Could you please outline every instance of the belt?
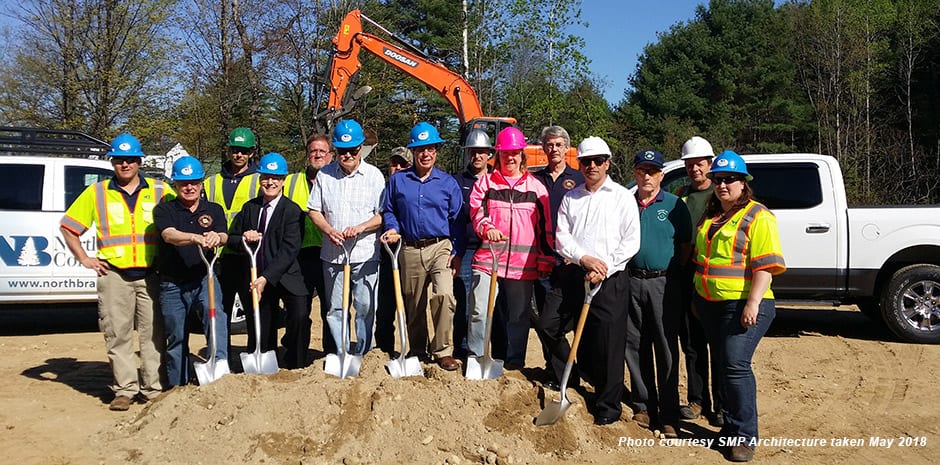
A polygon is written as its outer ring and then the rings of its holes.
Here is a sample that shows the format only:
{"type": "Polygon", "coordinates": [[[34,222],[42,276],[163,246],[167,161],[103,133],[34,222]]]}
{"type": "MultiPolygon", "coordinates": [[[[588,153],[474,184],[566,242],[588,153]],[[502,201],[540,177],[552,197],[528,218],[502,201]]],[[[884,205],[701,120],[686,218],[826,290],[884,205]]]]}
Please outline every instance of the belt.
{"type": "Polygon", "coordinates": [[[649,270],[637,268],[630,268],[629,272],[632,277],[643,279],[649,279],[662,277],[667,275],[667,270],[649,270]]]}
{"type": "Polygon", "coordinates": [[[411,241],[404,241],[405,245],[412,247],[419,248],[423,248],[437,243],[450,238],[446,237],[434,237],[436,238],[422,239],[411,241]]]}

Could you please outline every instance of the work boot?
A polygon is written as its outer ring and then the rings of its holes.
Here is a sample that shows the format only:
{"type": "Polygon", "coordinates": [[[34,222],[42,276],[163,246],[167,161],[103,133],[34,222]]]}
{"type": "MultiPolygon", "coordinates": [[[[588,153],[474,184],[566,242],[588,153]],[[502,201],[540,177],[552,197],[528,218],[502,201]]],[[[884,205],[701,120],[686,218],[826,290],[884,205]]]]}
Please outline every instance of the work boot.
{"type": "Polygon", "coordinates": [[[754,448],[743,444],[741,445],[736,445],[732,446],[728,454],[728,460],[735,462],[747,462],[752,460],[754,455],[754,448]]]}
{"type": "Polygon", "coordinates": [[[664,425],[662,431],[663,436],[668,439],[676,439],[678,436],[678,430],[675,426],[671,425],[664,425]]]}
{"type": "Polygon", "coordinates": [[[131,399],[126,396],[120,395],[115,397],[109,405],[109,409],[113,411],[126,411],[130,409],[131,399]]]}
{"type": "Polygon", "coordinates": [[[701,415],[703,408],[698,404],[691,401],[688,405],[680,407],[679,411],[681,419],[686,419],[691,420],[698,419],[701,415]]]}
{"type": "Polygon", "coordinates": [[[650,417],[648,411],[644,410],[638,412],[633,415],[632,420],[640,426],[644,428],[649,428],[650,424],[650,417]]]}

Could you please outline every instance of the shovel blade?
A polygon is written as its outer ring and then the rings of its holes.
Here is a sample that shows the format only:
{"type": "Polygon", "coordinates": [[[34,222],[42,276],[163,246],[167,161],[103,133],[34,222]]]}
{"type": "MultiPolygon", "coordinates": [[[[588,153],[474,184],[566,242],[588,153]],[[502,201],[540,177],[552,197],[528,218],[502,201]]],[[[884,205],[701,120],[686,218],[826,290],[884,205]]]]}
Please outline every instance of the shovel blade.
{"type": "Polygon", "coordinates": [[[347,353],[342,355],[332,354],[328,354],[325,361],[324,367],[324,371],[328,374],[344,379],[350,377],[355,377],[359,375],[362,360],[362,356],[351,355],[347,353]]]}
{"type": "Polygon", "coordinates": [[[554,424],[563,417],[565,412],[571,404],[563,395],[561,399],[553,401],[544,408],[535,421],[535,426],[544,426],[554,424]]]}
{"type": "Polygon", "coordinates": [[[399,358],[391,360],[386,363],[386,366],[391,376],[396,379],[404,377],[417,376],[424,376],[423,370],[417,357],[399,357],[399,358]]]}
{"type": "Polygon", "coordinates": [[[481,357],[468,357],[466,374],[466,378],[472,380],[497,379],[502,375],[503,371],[504,361],[485,356],[481,357]]]}
{"type": "Polygon", "coordinates": [[[206,362],[198,362],[194,363],[194,368],[196,372],[197,378],[200,386],[206,385],[230,373],[230,369],[227,360],[211,360],[206,362]]]}
{"type": "Polygon", "coordinates": [[[244,372],[250,374],[273,374],[278,372],[277,360],[274,351],[261,352],[258,350],[252,353],[241,353],[240,356],[244,372]]]}

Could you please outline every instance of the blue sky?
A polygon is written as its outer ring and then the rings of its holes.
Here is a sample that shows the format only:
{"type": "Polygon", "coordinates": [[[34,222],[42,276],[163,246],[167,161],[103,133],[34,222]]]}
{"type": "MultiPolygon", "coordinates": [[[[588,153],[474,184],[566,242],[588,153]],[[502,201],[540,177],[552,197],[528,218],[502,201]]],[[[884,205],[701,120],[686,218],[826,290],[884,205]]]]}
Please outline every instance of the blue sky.
{"type": "Polygon", "coordinates": [[[623,99],[624,92],[628,86],[627,78],[635,71],[637,57],[642,53],[644,45],[657,41],[657,32],[666,32],[674,23],[687,21],[694,18],[696,6],[700,4],[707,4],[707,0],[661,0],[655,1],[617,0],[582,0],[582,20],[590,24],[588,28],[578,27],[571,30],[572,33],[582,36],[586,43],[584,53],[591,61],[590,69],[597,76],[606,78],[608,85],[602,92],[610,104],[615,105],[623,99]]]}

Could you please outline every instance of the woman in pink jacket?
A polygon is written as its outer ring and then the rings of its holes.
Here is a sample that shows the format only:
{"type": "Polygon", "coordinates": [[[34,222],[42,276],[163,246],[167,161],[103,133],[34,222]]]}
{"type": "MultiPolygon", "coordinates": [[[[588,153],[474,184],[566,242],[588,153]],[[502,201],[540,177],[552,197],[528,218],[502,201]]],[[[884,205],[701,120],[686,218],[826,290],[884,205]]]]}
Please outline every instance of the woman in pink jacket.
{"type": "MultiPolygon", "coordinates": [[[[524,366],[530,321],[529,312],[535,279],[549,275],[554,262],[552,252],[554,244],[548,193],[544,185],[527,171],[524,150],[526,144],[522,131],[510,126],[497,135],[495,149],[497,153],[494,170],[476,181],[470,196],[470,212],[475,232],[483,239],[493,242],[498,262],[497,271],[499,295],[494,316],[492,350],[494,357],[504,359],[506,369],[519,369],[524,366]]],[[[482,356],[484,352],[484,337],[492,261],[490,247],[481,245],[474,255],[472,263],[472,291],[468,305],[468,345],[471,356],[482,356]]]]}

